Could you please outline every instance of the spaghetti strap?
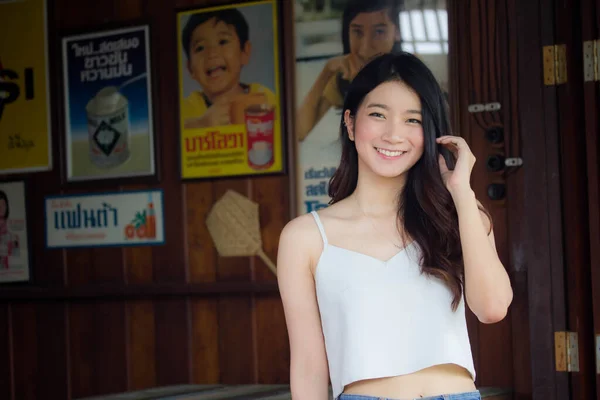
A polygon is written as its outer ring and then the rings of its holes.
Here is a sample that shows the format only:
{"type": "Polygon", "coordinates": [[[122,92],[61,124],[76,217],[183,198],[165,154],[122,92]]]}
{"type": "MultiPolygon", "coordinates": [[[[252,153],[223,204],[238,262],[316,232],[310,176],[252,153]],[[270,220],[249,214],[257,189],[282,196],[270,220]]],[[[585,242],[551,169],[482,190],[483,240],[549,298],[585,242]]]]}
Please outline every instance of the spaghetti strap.
{"type": "Polygon", "coordinates": [[[313,216],[317,225],[323,240],[325,246],[328,243],[324,228],[318,215],[316,211],[311,211],[311,213],[313,216]]]}

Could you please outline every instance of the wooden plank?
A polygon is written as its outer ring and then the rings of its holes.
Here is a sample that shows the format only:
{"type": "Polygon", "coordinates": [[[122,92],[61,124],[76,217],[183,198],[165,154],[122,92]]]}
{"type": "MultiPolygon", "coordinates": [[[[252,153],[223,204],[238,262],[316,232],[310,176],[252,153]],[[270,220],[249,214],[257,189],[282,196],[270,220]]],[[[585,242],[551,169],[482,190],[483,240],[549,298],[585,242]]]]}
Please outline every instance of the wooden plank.
{"type": "MultiPolygon", "coordinates": [[[[64,30],[79,30],[90,26],[88,24],[96,25],[103,22],[107,22],[112,19],[114,10],[111,4],[100,7],[82,7],[80,3],[76,0],[55,0],[48,3],[50,7],[56,13],[57,29],[61,31],[64,30]]],[[[59,159],[54,160],[59,163],[59,159]]]]}
{"type": "Polygon", "coordinates": [[[92,279],[94,283],[124,283],[124,259],[123,250],[118,247],[110,247],[106,248],[96,248],[90,249],[93,275],[92,279]]]}
{"type": "Polygon", "coordinates": [[[554,353],[547,350],[554,348],[554,330],[565,329],[564,311],[561,322],[554,305],[564,305],[564,295],[554,278],[549,275],[553,269],[562,258],[560,244],[556,244],[557,226],[550,216],[552,210],[560,212],[551,203],[557,199],[557,193],[551,186],[558,182],[546,166],[557,163],[549,159],[557,155],[547,142],[556,137],[556,129],[551,126],[551,105],[543,100],[548,96],[553,96],[543,86],[541,45],[550,44],[551,37],[546,30],[542,33],[541,20],[545,18],[552,20],[553,16],[543,16],[539,2],[516,2],[517,25],[520,39],[518,49],[518,96],[520,103],[528,106],[519,108],[520,131],[523,144],[522,153],[528,167],[523,169],[523,212],[522,217],[525,233],[522,238],[522,255],[527,265],[529,300],[530,326],[531,348],[532,390],[533,398],[556,399],[569,399],[565,380],[556,375],[554,368],[554,353]],[[548,119],[544,120],[545,112],[549,112],[548,119]]]}
{"type": "MultiPolygon", "coordinates": [[[[132,299],[126,302],[126,329],[127,375],[128,379],[127,386],[129,390],[137,390],[156,386],[157,382],[156,361],[156,337],[155,326],[156,326],[154,305],[152,301],[147,299],[132,299]]],[[[129,286],[153,284],[153,266],[152,249],[149,245],[124,248],[124,263],[126,282],[129,286]]],[[[127,189],[135,189],[141,187],[131,186],[127,189]]]]}
{"type": "Polygon", "coordinates": [[[68,286],[72,287],[80,285],[88,284],[93,282],[93,272],[92,267],[93,263],[92,258],[92,253],[91,249],[85,248],[73,248],[71,249],[66,249],[64,253],[66,258],[66,281],[68,286]]]}
{"type": "Polygon", "coordinates": [[[558,1],[555,5],[556,24],[555,29],[556,38],[555,43],[566,44],[568,80],[565,84],[557,86],[558,123],[561,187],[564,239],[564,273],[567,277],[566,284],[567,325],[569,331],[577,332],[579,352],[579,372],[571,373],[569,379],[571,398],[576,399],[592,399],[595,394],[595,349],[592,314],[590,308],[592,297],[590,282],[590,261],[587,182],[584,178],[586,174],[586,142],[583,88],[583,58],[580,32],[573,29],[581,23],[578,7],[558,1]]]}
{"type": "Polygon", "coordinates": [[[144,0],[114,0],[114,20],[125,21],[137,19],[143,16],[145,11],[144,8],[144,0]]]}
{"type": "Polygon", "coordinates": [[[9,303],[1,303],[0,306],[0,398],[5,399],[13,399],[12,394],[13,387],[12,376],[11,339],[11,316],[9,303]]]}
{"type": "Polygon", "coordinates": [[[14,382],[14,398],[26,400],[38,398],[38,385],[40,385],[38,371],[38,356],[37,323],[35,306],[32,303],[15,305],[12,309],[12,326],[13,330],[12,335],[13,350],[14,382]]]}
{"type": "Polygon", "coordinates": [[[290,351],[284,313],[280,297],[276,295],[255,295],[256,334],[255,338],[257,349],[257,354],[258,376],[257,383],[262,384],[270,384],[289,383],[290,351]]]}
{"type": "MultiPolygon", "coordinates": [[[[524,255],[524,238],[526,234],[522,216],[524,215],[523,207],[524,199],[523,168],[508,170],[506,178],[507,192],[509,196],[507,200],[507,244],[513,294],[513,302],[510,309],[510,316],[512,323],[512,343],[511,352],[513,359],[513,384],[515,400],[521,400],[530,399],[532,394],[531,375],[531,360],[528,291],[527,283],[526,262],[524,255]]],[[[499,25],[501,43],[506,43],[500,46],[501,52],[500,57],[506,67],[501,70],[503,100],[502,104],[503,112],[505,140],[504,145],[508,157],[521,157],[519,122],[518,69],[518,57],[517,50],[519,41],[518,36],[515,0],[505,0],[498,9],[498,19],[505,22],[499,25]]]]}
{"type": "Polygon", "coordinates": [[[156,364],[157,385],[161,386],[185,383],[190,381],[190,347],[189,340],[191,339],[188,334],[189,330],[189,301],[184,299],[161,299],[155,301],[155,321],[156,359],[158,360],[156,364]]]}
{"type": "MultiPolygon", "coordinates": [[[[103,394],[121,392],[127,390],[126,332],[125,327],[125,310],[123,302],[117,301],[97,302],[93,308],[93,330],[87,340],[91,341],[93,345],[94,359],[93,376],[94,394],[103,394]]],[[[92,311],[88,307],[88,312],[92,311]]]]}
{"type": "Polygon", "coordinates": [[[129,390],[137,390],[156,386],[157,382],[156,363],[156,355],[155,350],[156,346],[154,306],[152,301],[130,301],[127,303],[128,343],[127,347],[128,373],[129,380],[127,386],[129,390]]]}
{"type": "Polygon", "coordinates": [[[191,348],[192,360],[191,364],[192,372],[192,382],[205,384],[216,383],[220,381],[219,337],[218,312],[218,300],[211,298],[205,299],[193,299],[190,301],[191,313],[191,348]]]}
{"type": "Polygon", "coordinates": [[[128,247],[123,249],[124,263],[124,273],[126,277],[125,284],[151,284],[153,280],[153,269],[152,248],[148,246],[138,246],[134,247],[128,247]]]}
{"type": "Polygon", "coordinates": [[[515,272],[512,278],[514,299],[511,308],[512,330],[512,352],[514,371],[514,400],[528,400],[532,398],[532,382],[531,357],[529,314],[528,289],[526,271],[515,272]]]}
{"type": "Polygon", "coordinates": [[[186,207],[186,221],[187,251],[190,276],[190,282],[214,282],[216,278],[216,260],[217,254],[211,237],[205,223],[206,218],[216,200],[213,196],[213,184],[209,182],[194,182],[185,185],[186,207]]]}
{"type": "Polygon", "coordinates": [[[255,383],[255,376],[256,370],[253,343],[254,332],[252,322],[252,305],[250,297],[232,297],[220,296],[218,302],[219,355],[220,377],[219,382],[225,384],[242,384],[255,383]]]}
{"type": "Polygon", "coordinates": [[[92,339],[94,336],[94,327],[93,304],[89,302],[83,303],[76,303],[68,305],[68,321],[69,357],[70,393],[73,398],[91,396],[96,394],[94,384],[94,375],[95,347],[92,339]]]}
{"type": "MultiPolygon", "coordinates": [[[[568,326],[565,286],[565,271],[563,239],[564,226],[562,220],[562,213],[563,201],[560,187],[561,181],[559,135],[559,119],[557,91],[560,87],[543,87],[542,104],[543,108],[542,119],[544,134],[544,141],[537,143],[538,151],[542,150],[546,152],[545,156],[546,182],[545,190],[547,203],[542,208],[546,207],[547,215],[549,239],[547,250],[550,257],[547,265],[543,267],[550,274],[551,282],[551,312],[553,327],[551,332],[567,330],[568,326]]],[[[556,44],[556,22],[559,18],[555,17],[553,7],[548,4],[540,8],[540,45],[543,46],[556,44]]],[[[554,392],[557,399],[571,399],[569,388],[569,375],[559,372],[555,372],[554,383],[555,387],[554,392]]]]}
{"type": "Polygon", "coordinates": [[[35,307],[36,309],[36,331],[38,364],[37,377],[37,389],[36,398],[41,398],[50,397],[58,399],[69,399],[68,375],[66,315],[66,305],[61,302],[53,302],[51,303],[37,303],[35,307]]]}
{"type": "MultiPolygon", "coordinates": [[[[600,132],[600,120],[598,113],[600,106],[600,84],[596,81],[589,81],[583,83],[583,112],[585,131],[585,144],[587,164],[585,174],[587,178],[587,190],[590,249],[589,247],[590,278],[592,298],[588,305],[592,303],[593,326],[590,330],[596,337],[600,332],[600,210],[600,143],[598,139],[600,132]]],[[[584,42],[600,38],[600,8],[596,0],[582,0],[580,11],[581,40],[584,42]]],[[[595,387],[595,397],[591,396],[589,398],[600,399],[600,374],[596,374],[594,379],[595,387]]],[[[598,368],[597,364],[592,366],[598,368]]]]}

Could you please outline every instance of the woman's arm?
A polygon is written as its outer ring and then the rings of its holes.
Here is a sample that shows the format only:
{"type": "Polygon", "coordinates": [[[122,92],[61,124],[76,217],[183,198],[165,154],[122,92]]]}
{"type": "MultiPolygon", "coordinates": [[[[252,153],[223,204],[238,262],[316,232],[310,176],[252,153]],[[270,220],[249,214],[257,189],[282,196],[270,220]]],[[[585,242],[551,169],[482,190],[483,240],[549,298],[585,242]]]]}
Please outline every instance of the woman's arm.
{"type": "Polygon", "coordinates": [[[358,70],[352,61],[352,57],[348,54],[344,55],[338,56],[328,60],[325,66],[313,84],[301,105],[298,109],[296,117],[296,129],[298,141],[303,141],[332,105],[328,99],[323,95],[329,81],[339,73],[341,73],[343,79],[350,80],[355,76],[358,70]]]}
{"type": "Polygon", "coordinates": [[[326,85],[333,74],[327,67],[322,70],[297,111],[296,122],[297,140],[302,141],[307,137],[310,132],[331,106],[329,102],[323,95],[326,85]]]}
{"type": "Polygon", "coordinates": [[[440,154],[439,159],[441,176],[447,188],[451,195],[458,214],[459,232],[463,255],[465,295],[468,306],[482,323],[494,323],[504,319],[513,296],[510,280],[506,271],[498,256],[495,244],[494,235],[490,228],[491,224],[486,215],[480,211],[478,202],[470,185],[470,175],[476,160],[465,140],[457,136],[447,135],[437,138],[436,142],[450,150],[456,156],[456,163],[453,170],[449,170],[444,158],[440,154]]]}
{"type": "Polygon", "coordinates": [[[329,374],[325,347],[316,295],[314,279],[311,269],[311,253],[314,253],[314,246],[320,246],[315,234],[316,226],[308,214],[295,219],[287,224],[280,237],[277,261],[277,275],[285,316],[289,338],[291,359],[290,371],[291,391],[293,400],[327,400],[329,395],[328,387],[329,383],[329,374]]]}
{"type": "Polygon", "coordinates": [[[512,301],[513,294],[509,277],[497,253],[493,231],[490,231],[490,222],[487,216],[480,210],[474,192],[470,189],[459,191],[452,194],[458,215],[460,236],[463,254],[465,277],[465,295],[468,306],[482,323],[493,323],[501,321],[506,315],[508,308],[512,301]]]}

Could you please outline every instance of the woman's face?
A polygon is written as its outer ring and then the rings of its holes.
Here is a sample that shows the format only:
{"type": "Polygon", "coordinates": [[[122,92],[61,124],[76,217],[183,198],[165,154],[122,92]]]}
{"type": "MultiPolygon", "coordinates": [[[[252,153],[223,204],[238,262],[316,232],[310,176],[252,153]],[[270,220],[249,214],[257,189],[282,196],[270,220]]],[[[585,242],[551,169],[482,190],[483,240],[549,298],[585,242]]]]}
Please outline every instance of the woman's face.
{"type": "Polygon", "coordinates": [[[396,25],[390,20],[388,10],[382,10],[371,12],[359,13],[355,18],[351,20],[349,27],[349,35],[350,53],[359,69],[364,65],[372,58],[377,55],[391,52],[396,41],[400,40],[400,35],[396,25]]]}
{"type": "Polygon", "coordinates": [[[356,113],[355,117],[350,117],[350,111],[346,110],[344,117],[350,138],[355,144],[359,159],[359,171],[367,170],[378,176],[388,178],[395,178],[401,176],[416,164],[423,154],[424,150],[424,135],[422,125],[421,102],[414,90],[402,82],[392,81],[379,85],[366,96],[356,113]]]}

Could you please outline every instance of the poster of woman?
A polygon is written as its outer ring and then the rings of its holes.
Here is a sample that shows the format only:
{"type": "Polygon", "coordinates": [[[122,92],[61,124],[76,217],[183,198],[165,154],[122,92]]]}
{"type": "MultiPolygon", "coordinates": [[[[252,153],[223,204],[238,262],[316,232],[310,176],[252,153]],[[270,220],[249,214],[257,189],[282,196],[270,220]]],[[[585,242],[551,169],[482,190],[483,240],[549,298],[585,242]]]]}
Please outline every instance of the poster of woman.
{"type": "Polygon", "coordinates": [[[24,182],[4,182],[0,183],[0,283],[5,282],[29,281],[29,253],[25,197],[25,187],[24,182]]]}
{"type": "Polygon", "coordinates": [[[302,214],[325,207],[329,204],[328,183],[339,162],[341,151],[341,145],[338,138],[344,97],[348,86],[361,68],[371,59],[379,54],[403,50],[417,55],[432,69],[443,86],[447,78],[447,21],[445,0],[416,1],[412,0],[295,0],[296,98],[295,138],[297,145],[298,162],[297,189],[297,213],[302,214]]]}

